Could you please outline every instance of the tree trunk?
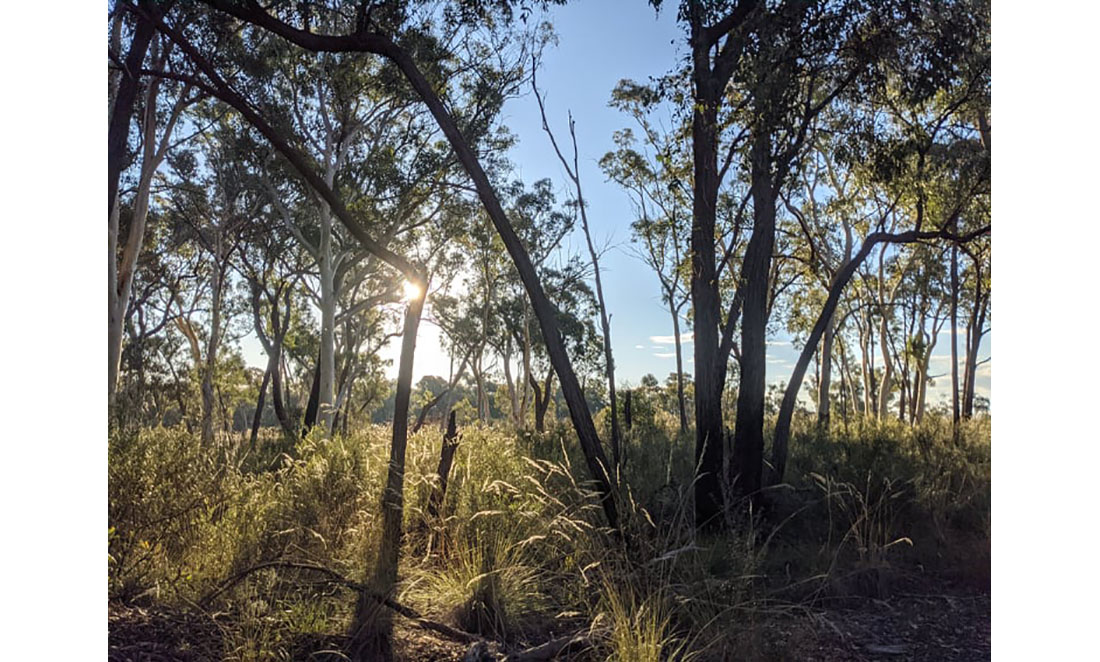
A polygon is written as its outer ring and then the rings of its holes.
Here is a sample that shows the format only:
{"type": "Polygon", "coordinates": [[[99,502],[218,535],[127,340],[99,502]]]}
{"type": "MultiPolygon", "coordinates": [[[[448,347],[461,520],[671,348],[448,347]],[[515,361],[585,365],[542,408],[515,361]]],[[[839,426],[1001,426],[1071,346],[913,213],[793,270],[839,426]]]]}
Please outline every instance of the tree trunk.
{"type": "Polygon", "coordinates": [[[818,394],[817,415],[817,425],[823,430],[828,431],[830,418],[830,399],[829,394],[831,383],[832,349],[834,337],[834,323],[831,315],[824,332],[820,364],[820,374],[818,394]]]}
{"type": "Polygon", "coordinates": [[[306,437],[317,421],[320,388],[321,370],[320,355],[313,374],[309,397],[304,417],[301,434],[302,438],[306,437]]]}
{"type": "Polygon", "coordinates": [[[443,440],[437,474],[437,482],[432,491],[428,503],[427,510],[429,518],[434,519],[439,516],[445,496],[449,475],[453,462],[454,455],[459,443],[458,439],[455,412],[451,411],[448,417],[447,428],[443,440]]]}
{"type": "Polygon", "coordinates": [[[256,444],[261,423],[265,402],[265,395],[272,373],[272,369],[270,359],[268,367],[265,371],[259,390],[255,412],[252,423],[249,444],[250,450],[254,451],[256,448],[256,444]]]}
{"type": "MultiPolygon", "coordinates": [[[[145,98],[145,109],[142,123],[143,139],[142,156],[138,188],[134,199],[126,243],[120,256],[118,251],[120,202],[117,196],[118,176],[114,178],[115,192],[114,205],[109,211],[109,290],[108,323],[109,403],[113,403],[118,381],[124,328],[138,259],[143,245],[148,216],[152,180],[157,168],[167,154],[170,136],[185,105],[185,100],[190,88],[186,87],[167,118],[161,142],[157,142],[157,99],[161,80],[155,79],[149,83],[145,98]]],[[[163,58],[158,58],[158,65],[163,65],[163,58]]],[[[126,127],[130,121],[127,115],[126,127]]]]}
{"type": "Polygon", "coordinates": [[[202,371],[201,393],[202,397],[201,439],[204,446],[213,443],[214,437],[213,415],[214,404],[214,380],[218,349],[220,342],[220,314],[223,295],[224,275],[225,265],[221,264],[221,236],[216,239],[215,246],[216,258],[212,288],[211,319],[211,327],[206,349],[205,366],[202,371]]]}
{"type": "MultiPolygon", "coordinates": [[[[370,585],[379,594],[390,598],[396,584],[403,532],[403,490],[411,387],[416,338],[427,290],[424,286],[418,296],[409,302],[405,317],[395,399],[390,460],[388,465],[386,485],[382,495],[382,535],[378,558],[370,585]]],[[[392,659],[392,615],[364,592],[359,599],[351,632],[351,647],[355,658],[361,660],[392,659]]]]}
{"type": "Polygon", "coordinates": [[[673,323],[675,349],[678,408],[680,427],[680,432],[685,434],[688,430],[688,423],[684,387],[684,377],[682,359],[682,344],[680,336],[680,327],[678,315],[678,311],[672,304],[670,298],[670,312],[672,317],[673,323]]]}
{"type": "Polygon", "coordinates": [[[775,193],[770,173],[771,136],[766,130],[757,129],[752,148],[752,192],[754,211],[754,226],[744,258],[742,287],[745,291],[741,324],[741,343],[740,380],[731,464],[731,483],[740,496],[757,496],[761,487],[764,442],[763,438],[766,386],[766,332],[770,268],[775,236],[775,193]]]}
{"type": "MultiPolygon", "coordinates": [[[[126,147],[133,107],[136,100],[140,81],[138,73],[141,69],[154,33],[154,23],[139,13],[136,17],[136,26],[117,91],[109,122],[108,133],[108,210],[109,216],[114,212],[119,191],[119,181],[125,165],[126,147]]],[[[142,10],[156,12],[155,4],[150,0],[138,0],[142,10]]]]}
{"type": "Polygon", "coordinates": [[[953,246],[951,252],[951,315],[950,319],[951,327],[950,339],[951,345],[951,369],[952,391],[952,421],[954,440],[958,442],[958,431],[960,416],[957,333],[958,283],[958,272],[957,247],[953,246]]]}
{"type": "Polygon", "coordinates": [[[696,472],[694,487],[696,527],[713,528],[720,524],[724,508],[722,483],[724,464],[724,441],[721,405],[723,382],[718,364],[719,350],[720,299],[718,289],[714,242],[718,181],[717,148],[717,107],[709,79],[704,81],[699,71],[696,82],[697,106],[693,114],[693,162],[695,177],[691,241],[692,257],[691,292],[694,315],[695,412],[696,432],[695,462],[696,472]]]}
{"type": "Polygon", "coordinates": [[[552,396],[552,388],[554,372],[550,371],[547,375],[546,379],[541,390],[538,383],[534,376],[530,376],[530,383],[534,393],[535,403],[535,430],[540,433],[545,432],[545,418],[552,396]]]}
{"type": "MultiPolygon", "coordinates": [[[[319,254],[321,324],[317,414],[318,423],[326,433],[332,429],[335,380],[335,315],[336,301],[335,266],[333,262],[333,244],[331,212],[327,204],[321,200],[321,231],[319,254]]],[[[326,183],[331,186],[333,179],[331,169],[326,174],[326,183]]]]}
{"type": "Polygon", "coordinates": [[[628,389],[624,394],[624,419],[625,429],[628,431],[632,429],[632,391],[628,389]]]}
{"type": "Polygon", "coordinates": [[[966,380],[964,386],[962,416],[969,420],[973,415],[977,362],[977,358],[982,337],[984,336],[984,328],[988,299],[988,294],[983,298],[980,267],[976,264],[975,275],[976,280],[974,309],[970,321],[970,335],[973,340],[968,348],[966,359],[966,380]]]}

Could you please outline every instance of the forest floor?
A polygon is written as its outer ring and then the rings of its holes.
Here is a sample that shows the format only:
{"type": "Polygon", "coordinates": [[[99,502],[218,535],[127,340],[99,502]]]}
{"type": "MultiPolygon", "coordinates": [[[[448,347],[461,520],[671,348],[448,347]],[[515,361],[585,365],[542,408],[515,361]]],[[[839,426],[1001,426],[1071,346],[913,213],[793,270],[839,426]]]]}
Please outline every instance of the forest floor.
{"type": "MultiPolygon", "coordinates": [[[[991,659],[989,588],[943,578],[911,577],[898,580],[885,598],[846,598],[821,601],[816,605],[762,612],[741,638],[736,651],[708,651],[703,659],[824,662],[831,661],[885,662],[911,660],[916,661],[968,662],[991,659]]],[[[218,615],[110,605],[109,610],[109,659],[115,661],[156,662],[164,660],[196,661],[251,657],[244,651],[227,655],[223,625],[218,615]]],[[[398,657],[404,661],[447,662],[462,661],[468,647],[441,638],[399,619],[395,633],[398,657]]],[[[296,660],[345,659],[325,652],[339,650],[343,637],[298,637],[287,652],[296,660]]],[[[582,653],[566,659],[587,659],[582,653]]]]}

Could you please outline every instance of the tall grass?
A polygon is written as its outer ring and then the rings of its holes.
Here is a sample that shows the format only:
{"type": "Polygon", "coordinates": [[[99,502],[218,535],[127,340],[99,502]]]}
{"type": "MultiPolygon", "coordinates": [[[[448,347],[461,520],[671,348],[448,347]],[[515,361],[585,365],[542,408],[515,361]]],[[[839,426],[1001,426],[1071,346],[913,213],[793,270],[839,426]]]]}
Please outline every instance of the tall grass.
{"type": "MultiPolygon", "coordinates": [[[[693,439],[659,425],[639,426],[625,435],[619,494],[622,532],[608,531],[574,439],[565,427],[534,435],[478,425],[464,428],[441,509],[431,518],[426,504],[436,487],[441,434],[426,428],[410,439],[407,453],[405,535],[398,599],[432,617],[519,648],[576,630],[591,633],[592,645],[579,659],[651,660],[724,659],[737,656],[745,634],[781,600],[806,600],[849,576],[872,577],[871,593],[881,593],[892,566],[968,555],[978,573],[989,541],[989,424],[969,422],[955,445],[947,422],[930,416],[919,428],[869,421],[823,432],[796,418],[787,485],[770,494],[768,510],[730,518],[731,526],[717,535],[697,536],[693,526],[692,491],[693,439]],[[802,582],[812,591],[783,592],[802,582]]],[[[189,608],[239,572],[265,561],[286,559],[326,566],[357,582],[369,576],[377,551],[380,499],[390,442],[389,428],[374,427],[330,439],[315,436],[293,443],[272,439],[251,454],[204,446],[182,430],[157,428],[111,434],[108,552],[109,595],[114,600],[189,608]]],[[[292,659],[300,653],[294,640],[344,632],[354,603],[347,592],[299,573],[270,570],[256,574],[220,594],[208,609],[221,611],[226,659],[292,659]]]]}

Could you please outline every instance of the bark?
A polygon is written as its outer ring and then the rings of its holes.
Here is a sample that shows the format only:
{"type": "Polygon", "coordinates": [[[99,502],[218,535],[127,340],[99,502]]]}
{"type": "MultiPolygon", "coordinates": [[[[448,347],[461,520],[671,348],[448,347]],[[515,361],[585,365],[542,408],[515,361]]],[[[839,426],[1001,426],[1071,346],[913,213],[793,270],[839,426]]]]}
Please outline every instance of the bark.
{"type": "MultiPolygon", "coordinates": [[[[419,296],[409,302],[405,317],[395,399],[390,460],[388,466],[386,483],[382,496],[382,535],[379,553],[371,584],[373,589],[380,595],[391,597],[396,584],[403,532],[403,493],[409,410],[414,355],[417,333],[426,295],[427,287],[421,287],[419,296]]],[[[392,621],[388,613],[378,611],[376,602],[364,596],[358,602],[354,622],[351,629],[351,648],[356,659],[364,660],[392,658],[392,621]]]]}
{"type": "Polygon", "coordinates": [[[757,496],[761,487],[764,442],[763,438],[766,386],[766,327],[768,316],[769,275],[775,236],[776,194],[770,173],[771,133],[760,129],[754,139],[752,149],[752,192],[754,211],[754,225],[744,259],[742,287],[745,293],[742,313],[740,379],[730,472],[736,492],[743,496],[757,496]]]}
{"type": "Polygon", "coordinates": [[[265,404],[265,394],[272,374],[272,370],[269,359],[269,364],[267,369],[264,374],[259,390],[256,407],[251,428],[249,445],[251,450],[255,451],[259,430],[261,425],[263,412],[265,404]]]}
{"type": "Polygon", "coordinates": [[[953,430],[957,442],[958,436],[958,426],[960,418],[958,361],[957,332],[958,286],[958,248],[953,246],[951,253],[951,313],[950,317],[951,331],[950,335],[951,349],[952,410],[952,416],[953,430]]]}
{"type": "Polygon", "coordinates": [[[791,421],[798,393],[810,361],[822,336],[834,313],[844,288],[875,244],[882,243],[910,243],[939,238],[947,239],[959,243],[965,243],[990,232],[989,225],[961,237],[945,230],[935,231],[910,231],[896,234],[877,231],[866,238],[859,252],[837,275],[832,285],[826,302],[799,356],[784,394],[776,424],[772,463],[773,467],[772,483],[776,484],[782,481],[785,470],[791,421]]]}
{"type": "MultiPolygon", "coordinates": [[[[214,402],[214,382],[218,349],[220,344],[221,326],[221,310],[223,295],[225,271],[225,264],[220,264],[221,260],[217,260],[215,267],[212,288],[211,319],[211,327],[206,349],[205,365],[202,370],[201,394],[202,398],[201,439],[204,446],[213,443],[214,439],[213,414],[214,402]]],[[[216,252],[220,257],[221,249],[221,238],[218,237],[215,248],[216,252]]]]}
{"type": "Polygon", "coordinates": [[[830,419],[830,399],[829,394],[831,383],[832,350],[834,338],[834,326],[831,318],[824,331],[820,364],[820,373],[817,410],[817,425],[824,430],[828,430],[830,419]]]}
{"type": "Polygon", "coordinates": [[[529,375],[529,382],[533,391],[535,403],[535,428],[537,432],[545,432],[545,416],[552,398],[552,388],[554,373],[551,369],[547,374],[544,384],[541,388],[533,375],[529,375]]]}
{"type": "Polygon", "coordinates": [[[704,25],[704,13],[700,3],[689,3],[687,11],[690,28],[693,93],[692,142],[694,179],[691,239],[692,259],[691,294],[694,313],[695,407],[696,433],[694,495],[697,527],[711,528],[720,524],[724,506],[722,485],[724,458],[724,441],[721,406],[725,369],[721,356],[719,336],[720,304],[715,257],[715,223],[718,192],[722,176],[718,162],[718,111],[726,87],[744,48],[745,35],[732,33],[742,25],[757,3],[750,0],[740,0],[730,13],[711,26],[704,25]],[[727,40],[716,49],[723,36],[727,40]]]}
{"type": "MultiPolygon", "coordinates": [[[[335,273],[333,257],[331,215],[326,204],[322,202],[320,256],[319,265],[321,297],[320,301],[321,319],[317,412],[318,424],[326,431],[331,430],[334,411],[333,404],[335,377],[335,318],[336,296],[335,273]]],[[[325,183],[332,185],[330,180],[325,183]]]]}
{"type": "Polygon", "coordinates": [[[319,354],[318,360],[313,375],[309,397],[304,417],[301,433],[302,438],[305,438],[317,421],[321,373],[321,363],[319,354]]]}
{"type": "Polygon", "coordinates": [[[724,460],[724,444],[721,411],[722,382],[718,362],[719,293],[717,287],[714,239],[718,183],[717,170],[716,106],[708,93],[709,105],[695,111],[693,122],[693,151],[695,179],[691,241],[692,257],[691,291],[694,314],[695,415],[696,431],[695,464],[696,468],[695,489],[696,526],[710,528],[718,525],[724,508],[724,500],[721,482],[724,460]]]}
{"type": "MultiPolygon", "coordinates": [[[[127,137],[140,82],[139,74],[154,33],[154,23],[139,12],[136,16],[135,32],[131,42],[115,97],[108,128],[108,216],[114,213],[117,202],[119,183],[125,164],[127,137]]],[[[156,12],[157,8],[151,0],[139,0],[139,6],[145,11],[156,12]]]]}
{"type": "Polygon", "coordinates": [[[632,401],[631,390],[627,389],[624,394],[624,421],[625,429],[629,431],[632,427],[632,401]]]}
{"type": "Polygon", "coordinates": [[[680,336],[680,328],[678,310],[672,305],[670,297],[670,311],[673,321],[675,356],[676,354],[676,370],[678,410],[681,433],[685,433],[689,430],[686,409],[682,356],[682,344],[680,336]]]}
{"type": "Polygon", "coordinates": [[[437,482],[433,489],[429,499],[427,510],[429,518],[434,519],[439,516],[445,496],[450,471],[452,466],[455,453],[459,444],[457,430],[455,412],[451,411],[448,417],[447,428],[443,440],[437,472],[437,482]]]}

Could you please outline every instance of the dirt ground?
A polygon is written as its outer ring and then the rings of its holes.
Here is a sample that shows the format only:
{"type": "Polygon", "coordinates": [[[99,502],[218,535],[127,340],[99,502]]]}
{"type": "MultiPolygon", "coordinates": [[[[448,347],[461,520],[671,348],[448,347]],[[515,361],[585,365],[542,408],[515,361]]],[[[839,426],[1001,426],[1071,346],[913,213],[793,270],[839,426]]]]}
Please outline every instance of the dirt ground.
{"type": "MultiPolygon", "coordinates": [[[[818,604],[778,610],[773,615],[764,615],[737,643],[736,650],[710,650],[704,657],[709,660],[795,661],[816,662],[839,661],[871,662],[884,661],[968,662],[991,659],[989,590],[938,581],[925,581],[896,587],[896,591],[884,599],[860,598],[821,600],[818,604]]],[[[158,662],[170,660],[191,661],[225,659],[227,650],[224,626],[216,615],[110,605],[109,610],[109,659],[113,661],[158,662]]],[[[399,621],[394,636],[399,658],[411,662],[450,662],[463,660],[468,646],[441,639],[429,632],[399,621]]],[[[314,637],[289,642],[287,650],[295,660],[338,660],[342,637],[314,637]]],[[[581,654],[566,659],[585,660],[581,654]]]]}

